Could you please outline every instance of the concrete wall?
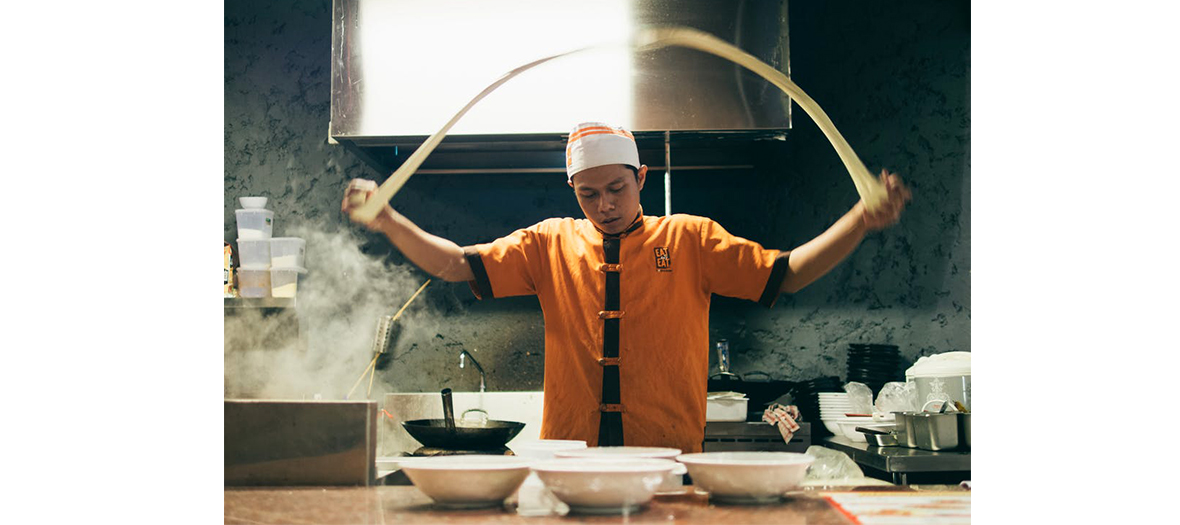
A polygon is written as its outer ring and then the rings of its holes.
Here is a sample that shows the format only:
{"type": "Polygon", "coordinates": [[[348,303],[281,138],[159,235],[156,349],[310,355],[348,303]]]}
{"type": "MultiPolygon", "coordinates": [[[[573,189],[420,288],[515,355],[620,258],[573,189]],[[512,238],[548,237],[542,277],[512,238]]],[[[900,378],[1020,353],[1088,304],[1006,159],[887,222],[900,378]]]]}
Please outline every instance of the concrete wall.
{"type": "MultiPolygon", "coordinates": [[[[886,167],[900,173],[913,190],[914,200],[898,227],[869,236],[849,259],[820,281],[768,308],[716,296],[711,315],[712,336],[730,339],[735,372],[766,371],[778,379],[799,380],[843,373],[848,342],[897,343],[906,359],[951,350],[970,350],[969,3],[952,1],[860,2],[794,1],[790,7],[792,77],[826,112],[872,171],[886,167]]],[[[339,147],[327,144],[330,71],[330,0],[289,2],[275,8],[261,2],[226,2],[225,40],[225,240],[235,242],[233,211],[240,195],[265,194],[276,213],[275,236],[296,234],[309,238],[309,272],[300,284],[300,311],[310,356],[300,370],[319,379],[270,391],[277,396],[342,395],[367,363],[376,316],[393,313],[428,276],[407,263],[386,239],[359,231],[338,213],[343,188],[350,177],[385,178],[339,147]]],[[[476,302],[466,285],[435,280],[409,310],[393,364],[379,374],[372,392],[477,388],[477,375],[456,367],[460,348],[476,353],[487,372],[489,390],[539,390],[543,372],[543,322],[535,297],[476,302]]],[[[779,248],[792,248],[818,234],[856,202],[855,190],[836,154],[815,125],[796,106],[795,127],[787,141],[752,160],[756,171],[676,174],[674,211],[711,216],[733,233],[779,248]]],[[[581,216],[573,195],[559,175],[431,175],[413,177],[392,204],[426,230],[463,244],[487,241],[551,216],[581,216]]],[[[643,202],[648,213],[662,213],[658,176],[645,191],[643,202]]],[[[230,332],[250,329],[227,321],[227,378],[232,374],[230,332]]]]}

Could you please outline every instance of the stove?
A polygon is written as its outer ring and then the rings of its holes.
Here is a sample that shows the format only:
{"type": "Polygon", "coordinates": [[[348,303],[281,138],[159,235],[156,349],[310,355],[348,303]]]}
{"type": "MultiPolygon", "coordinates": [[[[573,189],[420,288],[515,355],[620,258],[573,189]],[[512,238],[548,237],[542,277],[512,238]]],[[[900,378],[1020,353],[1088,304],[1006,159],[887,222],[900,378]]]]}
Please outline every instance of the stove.
{"type": "Polygon", "coordinates": [[[470,455],[515,455],[508,447],[502,446],[496,449],[484,450],[459,450],[422,446],[413,452],[407,455],[413,457],[453,456],[470,455]]]}

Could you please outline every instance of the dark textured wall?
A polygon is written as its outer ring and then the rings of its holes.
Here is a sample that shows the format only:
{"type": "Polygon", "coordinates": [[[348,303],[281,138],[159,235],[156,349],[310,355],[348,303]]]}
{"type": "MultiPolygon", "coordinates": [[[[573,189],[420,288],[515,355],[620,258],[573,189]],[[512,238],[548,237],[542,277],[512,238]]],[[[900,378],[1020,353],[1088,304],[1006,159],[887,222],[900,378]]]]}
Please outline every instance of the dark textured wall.
{"type": "MultiPolygon", "coordinates": [[[[798,380],[843,373],[847,342],[897,343],[907,361],[928,353],[970,349],[969,2],[943,1],[890,2],[793,1],[790,8],[792,78],[822,106],[871,171],[886,167],[902,174],[915,197],[898,227],[870,235],[852,256],[822,280],[768,309],[747,302],[714,297],[711,334],[731,340],[735,372],[762,370],[779,379],[798,380]]],[[[276,215],[276,235],[311,232],[318,238],[348,231],[363,254],[384,261],[399,278],[382,284],[394,310],[429,276],[407,264],[385,239],[356,230],[338,211],[345,182],[351,177],[385,178],[339,147],[328,144],[330,60],[330,0],[284,3],[278,8],[262,2],[225,3],[225,240],[235,242],[233,211],[240,195],[268,195],[276,215]]],[[[711,216],[733,233],[779,248],[791,248],[816,236],[856,202],[855,190],[837,155],[815,125],[796,106],[795,127],[787,140],[752,159],[756,171],[676,174],[674,182],[674,211],[711,216]]],[[[414,305],[416,327],[400,340],[395,363],[379,375],[374,392],[477,388],[477,376],[456,366],[460,348],[475,352],[488,372],[489,390],[539,390],[543,371],[543,322],[535,297],[476,302],[465,284],[435,281],[414,305]]],[[[581,216],[575,200],[560,175],[435,175],[413,177],[392,204],[428,231],[464,244],[487,241],[550,216],[581,216]]],[[[318,338],[324,309],[301,311],[312,355],[343,355],[357,374],[365,364],[373,322],[384,310],[348,309],[354,337],[318,338]]],[[[319,253],[300,286],[322,293],[353,286],[329,254],[319,253]]],[[[661,213],[660,177],[653,177],[642,198],[649,213],[661,213]]],[[[338,396],[334,386],[321,386],[316,392],[338,396]]],[[[309,244],[309,253],[325,248],[309,244]]]]}

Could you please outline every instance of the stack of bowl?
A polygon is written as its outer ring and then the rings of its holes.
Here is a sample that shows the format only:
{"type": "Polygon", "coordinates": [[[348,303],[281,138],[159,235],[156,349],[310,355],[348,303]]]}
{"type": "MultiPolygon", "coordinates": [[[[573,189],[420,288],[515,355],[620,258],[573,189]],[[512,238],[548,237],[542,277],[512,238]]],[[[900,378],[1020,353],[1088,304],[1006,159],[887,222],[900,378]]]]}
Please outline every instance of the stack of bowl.
{"type": "MultiPolygon", "coordinates": [[[[816,421],[820,412],[818,393],[843,393],[843,388],[839,378],[833,376],[816,378],[808,381],[797,383],[791,391],[793,402],[799,409],[804,421],[816,421]]],[[[815,438],[824,437],[825,429],[818,426],[812,426],[812,433],[815,438]]],[[[834,435],[841,435],[838,431],[834,435]]]]}
{"type": "Polygon", "coordinates": [[[897,345],[873,344],[849,344],[847,363],[847,381],[863,383],[871,389],[875,397],[886,382],[903,380],[899,369],[900,363],[900,356],[897,345]]]}
{"type": "Polygon", "coordinates": [[[844,434],[840,427],[840,422],[847,418],[847,414],[853,411],[851,403],[848,398],[847,393],[839,393],[831,392],[829,393],[818,393],[820,418],[823,423],[824,427],[834,435],[839,436],[844,434]]]}

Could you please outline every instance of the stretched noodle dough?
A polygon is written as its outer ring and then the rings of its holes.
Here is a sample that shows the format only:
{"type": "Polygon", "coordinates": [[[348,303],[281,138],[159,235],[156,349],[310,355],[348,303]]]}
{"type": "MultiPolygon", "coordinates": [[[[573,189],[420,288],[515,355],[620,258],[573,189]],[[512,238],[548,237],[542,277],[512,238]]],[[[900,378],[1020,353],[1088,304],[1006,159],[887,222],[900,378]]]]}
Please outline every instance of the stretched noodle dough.
{"type": "MultiPolygon", "coordinates": [[[[630,43],[631,47],[641,51],[648,51],[670,46],[688,47],[716,55],[736,63],[763,77],[786,93],[813,119],[835,149],[849,173],[859,195],[869,210],[876,210],[887,196],[886,190],[879,180],[873,177],[821,108],[784,74],[740,49],[709,34],[691,28],[669,27],[643,29],[637,32],[630,43]]],[[[441,141],[448,131],[477,103],[501,85],[523,72],[545,62],[600,46],[592,46],[542,58],[512,70],[486,88],[468,103],[437,132],[429,137],[378,189],[375,196],[351,212],[352,218],[366,224],[375,219],[384,205],[395,195],[441,141]]]]}

